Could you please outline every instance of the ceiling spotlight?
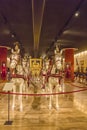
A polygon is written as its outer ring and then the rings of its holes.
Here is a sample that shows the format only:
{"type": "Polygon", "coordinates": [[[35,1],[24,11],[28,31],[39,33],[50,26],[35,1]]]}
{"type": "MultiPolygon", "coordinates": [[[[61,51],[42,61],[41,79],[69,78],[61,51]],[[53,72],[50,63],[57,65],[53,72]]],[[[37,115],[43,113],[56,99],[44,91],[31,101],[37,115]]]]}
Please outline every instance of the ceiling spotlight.
{"type": "Polygon", "coordinates": [[[76,12],[75,15],[75,17],[78,17],[79,16],[79,12],[76,12]]]}
{"type": "Polygon", "coordinates": [[[13,39],[15,37],[13,33],[11,36],[13,39]]]}

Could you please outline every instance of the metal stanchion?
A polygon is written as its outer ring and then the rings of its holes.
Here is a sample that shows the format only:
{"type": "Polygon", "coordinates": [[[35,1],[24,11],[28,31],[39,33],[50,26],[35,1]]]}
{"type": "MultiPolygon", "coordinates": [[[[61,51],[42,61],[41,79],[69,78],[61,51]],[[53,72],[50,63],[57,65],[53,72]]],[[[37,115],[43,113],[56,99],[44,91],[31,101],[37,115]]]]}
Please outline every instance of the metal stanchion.
{"type": "Polygon", "coordinates": [[[12,91],[13,87],[14,84],[9,82],[8,82],[6,83],[5,84],[5,85],[3,89],[3,91],[9,92],[8,93],[8,120],[3,124],[6,125],[12,125],[12,122],[14,121],[10,121],[10,91],[12,91]]]}
{"type": "Polygon", "coordinates": [[[8,120],[3,124],[6,125],[12,125],[13,121],[10,121],[10,93],[9,95],[10,91],[8,91],[8,120]]]}

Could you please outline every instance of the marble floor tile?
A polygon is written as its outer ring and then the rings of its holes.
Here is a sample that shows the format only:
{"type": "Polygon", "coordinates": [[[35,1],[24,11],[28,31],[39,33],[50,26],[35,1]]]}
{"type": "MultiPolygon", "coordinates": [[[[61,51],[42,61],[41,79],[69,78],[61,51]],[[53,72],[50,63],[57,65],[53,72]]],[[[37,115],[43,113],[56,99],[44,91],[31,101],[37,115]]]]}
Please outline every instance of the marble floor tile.
{"type": "MultiPolygon", "coordinates": [[[[8,99],[7,95],[1,95],[0,98],[0,130],[87,130],[87,114],[86,114],[79,109],[78,110],[78,106],[75,106],[74,103],[74,94],[69,94],[71,95],[59,95],[58,98],[59,107],[60,108],[56,109],[55,104],[55,95],[52,101],[52,109],[49,109],[49,96],[48,98],[44,97],[35,97],[37,98],[31,97],[27,97],[29,98],[23,97],[23,111],[20,111],[19,106],[18,98],[16,95],[16,102],[14,110],[12,110],[12,101],[13,97],[11,95],[10,98],[10,120],[13,121],[12,125],[4,125],[5,121],[9,120],[8,119],[8,99]]],[[[80,98],[81,97],[83,93],[84,96],[84,92],[78,94],[77,99],[80,94],[80,98]]],[[[86,100],[85,99],[84,104],[86,103],[86,100]]],[[[70,92],[70,87],[69,90],[70,92]]],[[[87,96],[85,97],[86,98],[87,98],[87,96]]]]}

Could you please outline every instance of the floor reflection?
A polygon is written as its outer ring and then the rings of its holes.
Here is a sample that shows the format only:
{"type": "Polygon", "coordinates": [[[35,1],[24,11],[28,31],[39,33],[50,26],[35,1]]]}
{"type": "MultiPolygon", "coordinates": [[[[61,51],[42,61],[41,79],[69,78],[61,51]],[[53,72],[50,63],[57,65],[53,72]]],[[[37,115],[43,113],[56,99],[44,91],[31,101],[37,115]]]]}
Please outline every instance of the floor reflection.
{"type": "MultiPolygon", "coordinates": [[[[0,130],[4,130],[4,129],[8,130],[10,127],[10,130],[20,130],[18,129],[27,130],[66,130],[87,130],[87,114],[83,112],[84,108],[87,113],[87,95],[86,97],[87,92],[82,92],[80,93],[70,94],[66,94],[58,95],[58,100],[59,106],[58,110],[55,108],[56,100],[55,101],[56,95],[52,100],[52,107],[53,108],[49,109],[49,96],[42,96],[34,97],[29,96],[27,99],[26,96],[23,96],[23,111],[21,112],[19,108],[18,99],[17,95],[16,98],[16,103],[15,108],[16,109],[12,110],[12,96],[11,94],[10,109],[10,118],[13,122],[14,123],[10,126],[5,126],[4,123],[7,119],[8,114],[7,95],[0,95],[0,130]],[[80,107],[81,109],[79,109],[80,107]],[[80,110],[82,109],[82,111],[80,110]]],[[[31,85],[28,90],[28,93],[33,93],[33,89],[32,85],[31,85]]],[[[67,85],[66,83],[66,89],[67,91],[71,91],[72,89],[72,87],[70,88],[69,84],[67,85]]]]}

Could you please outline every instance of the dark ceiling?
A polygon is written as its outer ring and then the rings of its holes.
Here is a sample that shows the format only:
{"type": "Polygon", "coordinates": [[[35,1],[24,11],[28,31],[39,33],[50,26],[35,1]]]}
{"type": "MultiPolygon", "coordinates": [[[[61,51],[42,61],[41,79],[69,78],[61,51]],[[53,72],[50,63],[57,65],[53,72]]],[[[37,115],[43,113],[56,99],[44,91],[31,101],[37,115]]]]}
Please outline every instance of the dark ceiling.
{"type": "Polygon", "coordinates": [[[21,49],[27,53],[32,56],[41,56],[45,53],[52,53],[53,49],[57,43],[60,47],[60,48],[73,47],[77,48],[81,50],[87,49],[87,0],[0,0],[0,45],[3,45],[12,47],[15,41],[17,41],[21,44],[21,49]],[[78,11],[79,15],[77,18],[74,14],[78,11]]]}

